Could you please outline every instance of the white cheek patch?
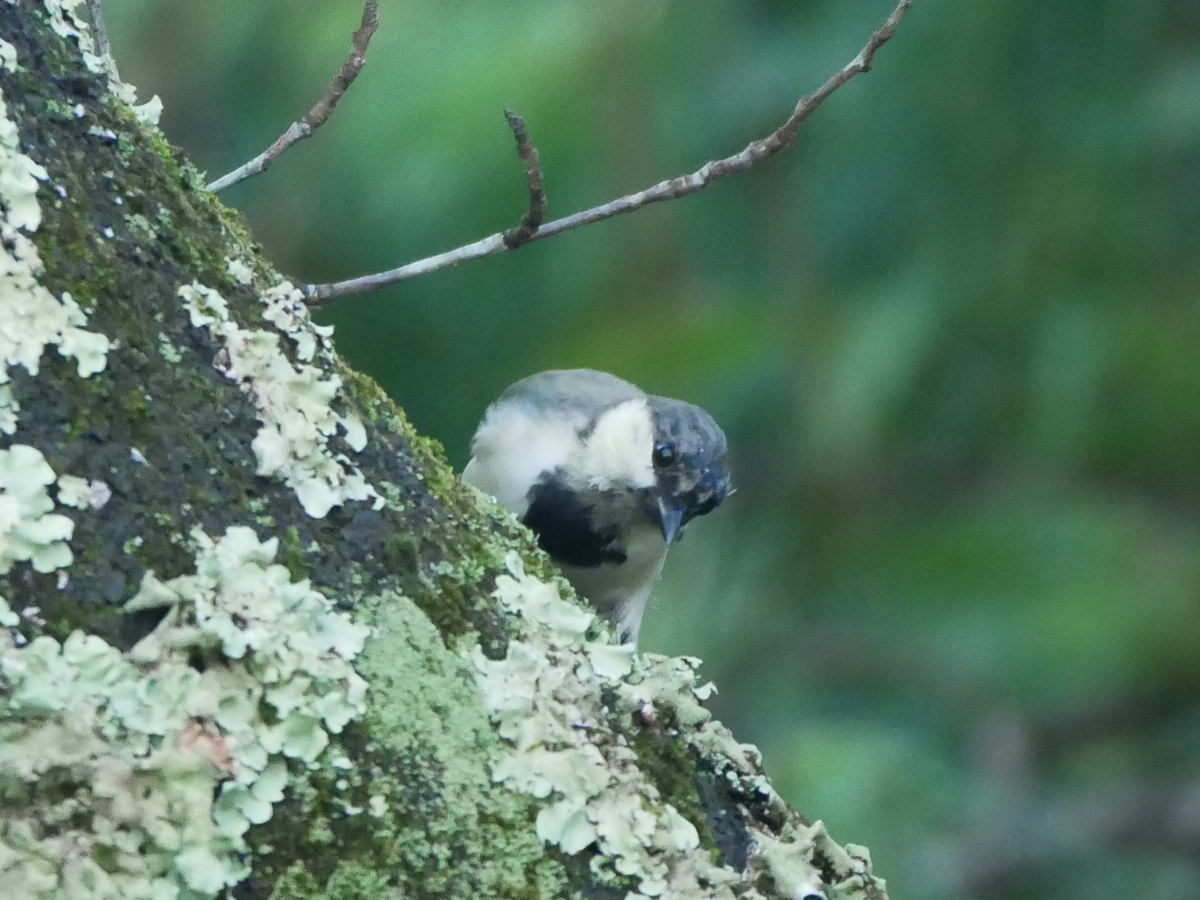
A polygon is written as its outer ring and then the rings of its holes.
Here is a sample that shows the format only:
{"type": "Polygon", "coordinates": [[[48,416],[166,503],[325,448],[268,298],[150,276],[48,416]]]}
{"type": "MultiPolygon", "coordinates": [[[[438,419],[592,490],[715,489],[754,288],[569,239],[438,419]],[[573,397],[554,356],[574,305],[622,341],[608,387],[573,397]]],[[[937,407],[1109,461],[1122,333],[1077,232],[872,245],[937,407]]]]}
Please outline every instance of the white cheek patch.
{"type": "Polygon", "coordinates": [[[472,458],[463,473],[463,481],[495,497],[498,503],[519,518],[528,508],[527,492],[544,472],[551,471],[565,464],[579,449],[581,443],[572,422],[530,415],[509,405],[490,410],[472,441],[472,458]]]}
{"type": "Polygon", "coordinates": [[[589,485],[602,489],[614,488],[621,489],[652,487],[655,483],[652,461],[653,433],[650,411],[644,398],[639,398],[626,401],[608,410],[601,415],[578,458],[572,462],[571,470],[578,476],[586,479],[589,485]]]}

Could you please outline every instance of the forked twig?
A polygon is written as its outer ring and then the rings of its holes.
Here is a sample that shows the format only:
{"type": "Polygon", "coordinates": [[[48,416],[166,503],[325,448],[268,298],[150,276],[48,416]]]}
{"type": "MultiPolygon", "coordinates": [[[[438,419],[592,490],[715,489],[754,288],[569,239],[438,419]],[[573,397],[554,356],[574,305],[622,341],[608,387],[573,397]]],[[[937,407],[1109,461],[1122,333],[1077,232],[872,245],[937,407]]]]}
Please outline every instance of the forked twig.
{"type": "MultiPolygon", "coordinates": [[[[900,0],[881,27],[874,32],[856,56],[815,91],[802,97],[786,121],[766,137],[752,142],[737,154],[707,163],[695,172],[656,184],[644,190],[542,225],[518,244],[550,238],[575,228],[639,209],[651,203],[687,196],[726,176],[746,171],[788,146],[805,120],[836,90],[855,76],[870,69],[876,52],[893,36],[901,20],[912,4],[912,0],[900,0]]],[[[303,289],[311,304],[363,293],[400,281],[409,279],[466,261],[486,257],[513,249],[507,237],[511,232],[497,233],[476,242],[390,270],[330,284],[304,285],[303,289]]],[[[530,215],[533,210],[533,186],[531,181],[531,200],[530,215]]]]}
{"type": "Polygon", "coordinates": [[[526,177],[529,193],[529,205],[519,224],[504,233],[502,239],[507,249],[512,250],[533,239],[544,219],[547,203],[542,175],[540,169],[538,152],[528,135],[523,119],[511,110],[505,109],[504,114],[516,140],[519,157],[525,165],[526,177]]]}

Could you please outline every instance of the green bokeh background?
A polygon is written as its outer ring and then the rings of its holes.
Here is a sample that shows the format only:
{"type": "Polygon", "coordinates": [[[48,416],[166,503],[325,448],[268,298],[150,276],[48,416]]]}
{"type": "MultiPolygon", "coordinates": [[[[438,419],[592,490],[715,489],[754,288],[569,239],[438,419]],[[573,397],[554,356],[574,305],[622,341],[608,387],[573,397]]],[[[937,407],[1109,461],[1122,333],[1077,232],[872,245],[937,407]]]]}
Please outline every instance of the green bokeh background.
{"type": "MultiPolygon", "coordinates": [[[[479,413],[511,380],[548,367],[593,366],[707,407],[729,433],[738,492],[718,513],[694,526],[672,557],[644,628],[643,649],[700,656],[721,691],[712,706],[743,740],[757,744],[781,793],[841,839],[867,843],[895,898],[1200,898],[1200,5],[1194,0],[919,0],[871,72],[838,91],[804,128],[796,145],[758,170],[691,197],[335,305],[323,312],[348,360],[375,377],[460,467],[479,413]]],[[[552,215],[564,215],[692,169],[774,129],[797,99],[850,59],[891,8],[888,0],[385,0],[366,69],[328,125],[261,176],[222,195],[246,213],[268,256],[295,279],[321,283],[392,267],[515,225],[526,191],[501,108],[522,113],[541,152],[552,215]]],[[[122,75],[165,101],[162,130],[214,177],[252,157],[313,103],[343,58],[361,10],[357,0],[105,0],[122,75]]]]}

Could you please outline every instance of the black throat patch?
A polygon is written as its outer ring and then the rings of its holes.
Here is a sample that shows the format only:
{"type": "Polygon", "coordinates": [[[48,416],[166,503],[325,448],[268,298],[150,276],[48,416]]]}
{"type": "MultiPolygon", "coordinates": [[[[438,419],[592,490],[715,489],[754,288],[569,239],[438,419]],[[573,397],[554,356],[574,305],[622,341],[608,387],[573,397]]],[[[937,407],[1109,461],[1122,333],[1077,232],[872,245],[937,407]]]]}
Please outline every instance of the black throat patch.
{"type": "Polygon", "coordinates": [[[521,521],[537,535],[539,546],[557,562],[583,568],[595,568],[604,563],[622,564],[628,557],[622,549],[612,546],[618,535],[616,529],[599,529],[594,523],[591,509],[584,503],[554,475],[546,475],[530,488],[527,496],[529,506],[521,521]]]}

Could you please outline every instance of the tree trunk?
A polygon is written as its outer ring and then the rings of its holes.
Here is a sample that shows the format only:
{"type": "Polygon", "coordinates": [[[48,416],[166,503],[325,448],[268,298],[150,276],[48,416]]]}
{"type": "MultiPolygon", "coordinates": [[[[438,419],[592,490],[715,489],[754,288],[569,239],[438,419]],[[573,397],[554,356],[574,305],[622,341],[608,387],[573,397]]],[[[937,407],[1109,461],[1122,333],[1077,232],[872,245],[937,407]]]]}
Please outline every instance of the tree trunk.
{"type": "Polygon", "coordinates": [[[94,54],[79,0],[3,0],[0,4],[0,203],[4,208],[0,327],[0,875],[11,898],[235,898],[884,897],[863,848],[841,847],[781,801],[762,774],[755,748],[740,744],[704,710],[692,660],[631,654],[575,599],[524,529],[455,479],[435,443],[419,436],[372,380],[345,367],[295,291],[261,257],[241,218],[205,191],[199,178],[94,54]]]}

